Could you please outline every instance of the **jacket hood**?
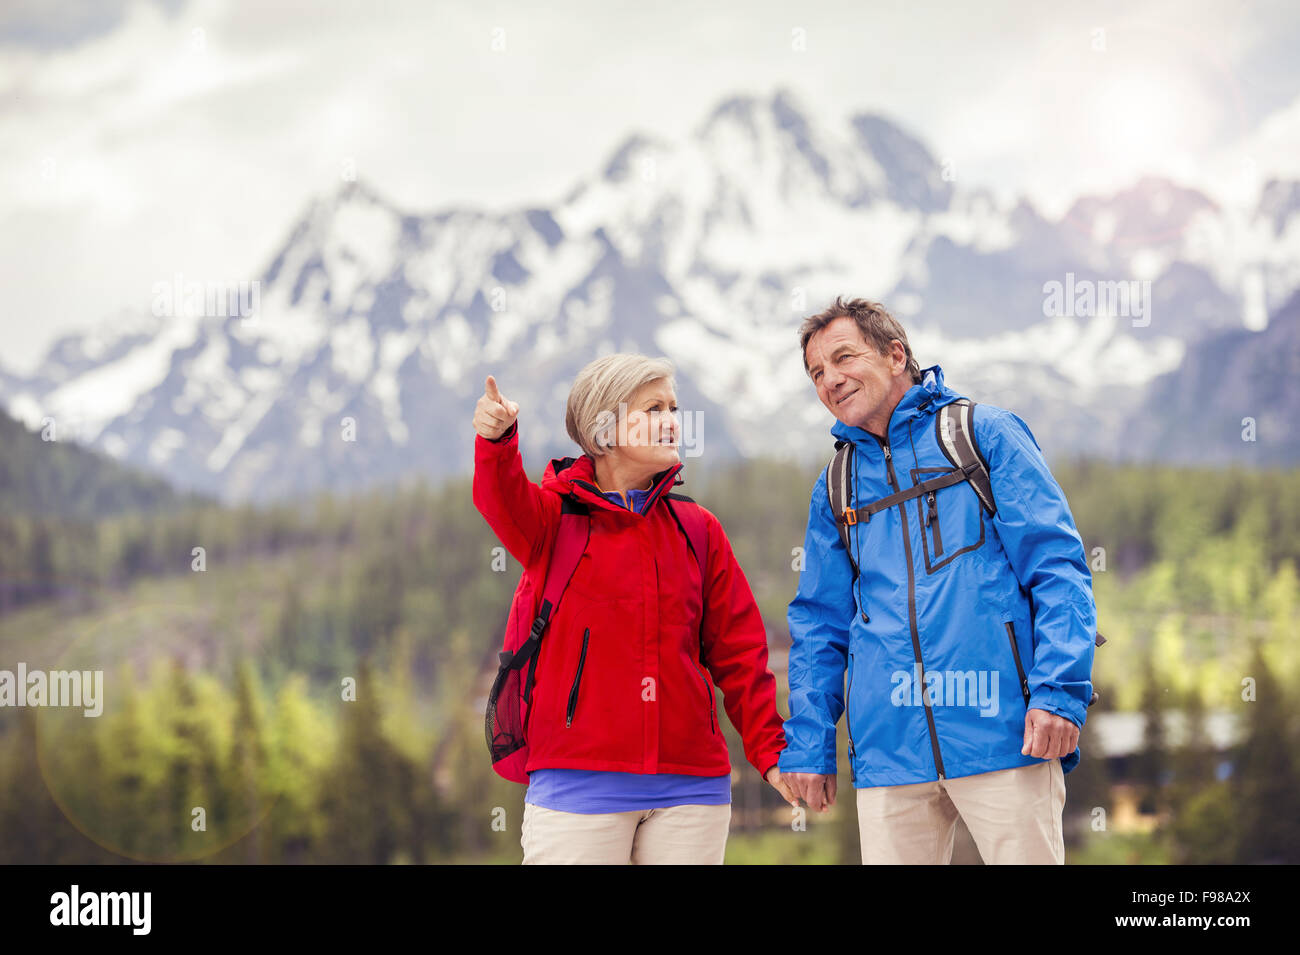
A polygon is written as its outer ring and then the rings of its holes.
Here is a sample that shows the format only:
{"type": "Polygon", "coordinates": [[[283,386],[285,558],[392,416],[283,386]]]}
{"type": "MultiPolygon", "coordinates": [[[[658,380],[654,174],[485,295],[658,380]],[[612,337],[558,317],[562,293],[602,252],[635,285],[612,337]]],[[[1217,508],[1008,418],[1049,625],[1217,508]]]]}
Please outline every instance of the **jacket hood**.
{"type": "MultiPolygon", "coordinates": [[[[901,424],[905,427],[911,419],[930,415],[945,405],[964,397],[950,388],[945,383],[942,369],[938,364],[922,369],[922,383],[912,385],[899,402],[892,413],[889,422],[890,432],[901,424]]],[[[831,428],[831,433],[837,440],[847,440],[855,443],[864,442],[872,448],[878,444],[865,428],[848,425],[837,419],[831,428]]]]}
{"type": "MultiPolygon", "coordinates": [[[[577,457],[553,458],[546,467],[541,484],[542,488],[562,496],[572,494],[584,501],[625,513],[630,513],[606,499],[597,487],[594,461],[587,453],[577,457]]],[[[654,501],[677,485],[685,483],[681,473],[685,463],[679,462],[655,474],[651,486],[651,497],[644,509],[648,512],[654,501]]]]}

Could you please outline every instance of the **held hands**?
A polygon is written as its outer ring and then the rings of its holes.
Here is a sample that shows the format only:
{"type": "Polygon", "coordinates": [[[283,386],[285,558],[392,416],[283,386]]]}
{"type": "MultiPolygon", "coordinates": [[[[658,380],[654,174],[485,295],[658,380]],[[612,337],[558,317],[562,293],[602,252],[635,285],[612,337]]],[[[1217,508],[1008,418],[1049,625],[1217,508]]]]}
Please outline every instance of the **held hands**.
{"type": "Polygon", "coordinates": [[[495,379],[491,374],[486,377],[485,394],[478,399],[473,420],[474,428],[479,435],[487,439],[498,439],[516,420],[519,409],[518,404],[505,398],[498,389],[495,379]]]}
{"type": "Polygon", "coordinates": [[[790,803],[796,807],[800,798],[811,808],[818,812],[828,811],[835,802],[837,786],[837,776],[832,774],[796,773],[783,774],[781,778],[796,798],[790,803]]]}
{"type": "Polygon", "coordinates": [[[773,766],[767,773],[764,778],[781,794],[782,798],[793,806],[798,806],[798,799],[795,793],[788,784],[788,777],[783,776],[778,766],[773,766]]]}
{"type": "Polygon", "coordinates": [[[1021,753],[1025,755],[1046,759],[1069,756],[1076,747],[1079,735],[1079,728],[1070,720],[1038,708],[1028,709],[1025,721],[1025,732],[1021,753]]]}

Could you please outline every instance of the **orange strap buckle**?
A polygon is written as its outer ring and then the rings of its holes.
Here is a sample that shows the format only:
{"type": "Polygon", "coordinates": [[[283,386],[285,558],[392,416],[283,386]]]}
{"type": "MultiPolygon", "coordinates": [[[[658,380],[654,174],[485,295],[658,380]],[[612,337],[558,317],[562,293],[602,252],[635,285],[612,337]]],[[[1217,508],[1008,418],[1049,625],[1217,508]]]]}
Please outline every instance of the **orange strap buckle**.
{"type": "Polygon", "coordinates": [[[857,521],[857,517],[855,509],[851,507],[847,507],[844,511],[843,516],[843,520],[846,525],[854,525],[857,521]]]}

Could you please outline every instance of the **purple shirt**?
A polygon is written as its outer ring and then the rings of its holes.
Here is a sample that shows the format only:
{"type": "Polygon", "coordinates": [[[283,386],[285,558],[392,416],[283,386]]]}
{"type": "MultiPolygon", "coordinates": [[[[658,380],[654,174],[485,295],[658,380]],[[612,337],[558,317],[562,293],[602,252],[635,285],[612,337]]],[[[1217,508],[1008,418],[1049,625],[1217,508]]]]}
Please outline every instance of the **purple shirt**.
{"type": "Polygon", "coordinates": [[[524,802],[546,808],[573,813],[607,813],[654,809],[682,805],[717,805],[731,803],[730,775],[716,777],[669,774],[644,774],[591,770],[552,768],[534,770],[530,775],[524,802]]]}

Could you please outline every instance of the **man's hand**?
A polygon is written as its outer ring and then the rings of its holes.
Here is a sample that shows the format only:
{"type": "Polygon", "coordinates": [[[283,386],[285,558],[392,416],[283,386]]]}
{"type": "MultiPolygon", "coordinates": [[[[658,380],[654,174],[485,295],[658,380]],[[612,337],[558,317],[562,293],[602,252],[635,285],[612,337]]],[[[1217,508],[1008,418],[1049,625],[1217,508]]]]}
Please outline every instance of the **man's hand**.
{"type": "Polygon", "coordinates": [[[1046,759],[1069,756],[1076,747],[1080,729],[1070,720],[1038,708],[1028,709],[1025,721],[1025,731],[1021,754],[1046,759]]]}
{"type": "Polygon", "coordinates": [[[773,766],[765,775],[765,779],[781,794],[782,798],[793,806],[798,806],[798,798],[777,766],[773,766]]]}
{"type": "Polygon", "coordinates": [[[834,805],[838,778],[834,774],[784,773],[781,777],[798,799],[802,799],[811,809],[820,812],[826,811],[834,805]]]}
{"type": "Polygon", "coordinates": [[[488,375],[485,384],[485,394],[478,399],[473,420],[474,427],[478,434],[487,439],[498,439],[517,418],[519,407],[516,403],[505,398],[499,391],[493,375],[488,375]]]}

